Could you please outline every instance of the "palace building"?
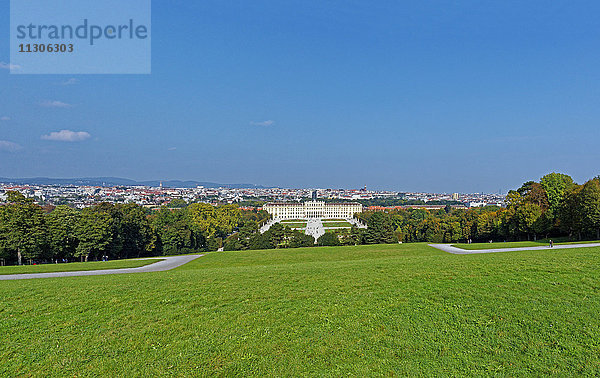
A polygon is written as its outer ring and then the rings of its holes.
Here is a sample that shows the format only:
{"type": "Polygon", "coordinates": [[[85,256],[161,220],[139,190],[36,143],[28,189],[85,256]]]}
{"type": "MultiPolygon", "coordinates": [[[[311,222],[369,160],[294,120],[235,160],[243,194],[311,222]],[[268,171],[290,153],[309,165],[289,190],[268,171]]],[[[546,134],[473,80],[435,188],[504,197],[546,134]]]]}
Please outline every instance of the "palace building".
{"type": "Polygon", "coordinates": [[[263,209],[272,215],[273,219],[298,219],[321,218],[342,218],[346,219],[351,218],[355,215],[353,214],[362,212],[362,204],[349,202],[335,203],[326,203],[322,201],[313,201],[303,202],[275,202],[264,204],[263,209]]]}

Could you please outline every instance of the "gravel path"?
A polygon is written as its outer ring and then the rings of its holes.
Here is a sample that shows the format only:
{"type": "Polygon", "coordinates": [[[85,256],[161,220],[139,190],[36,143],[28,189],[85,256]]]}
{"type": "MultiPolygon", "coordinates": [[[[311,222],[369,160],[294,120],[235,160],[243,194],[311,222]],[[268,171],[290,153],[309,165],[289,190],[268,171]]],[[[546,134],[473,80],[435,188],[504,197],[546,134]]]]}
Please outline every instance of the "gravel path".
{"type": "Polygon", "coordinates": [[[79,271],[62,272],[40,273],[0,275],[0,280],[16,280],[25,279],[44,278],[61,277],[84,276],[137,273],[154,272],[170,270],[185,264],[202,256],[202,254],[197,255],[170,256],[151,258],[149,259],[164,259],[161,261],[140,267],[133,268],[111,269],[101,270],[79,271]]]}
{"type": "Polygon", "coordinates": [[[430,246],[449,253],[454,254],[474,254],[487,253],[500,252],[523,251],[548,250],[551,249],[569,249],[573,248],[596,247],[600,246],[600,243],[589,243],[585,244],[577,244],[559,245],[555,245],[551,248],[548,246],[522,247],[510,248],[496,248],[477,250],[467,250],[455,247],[450,244],[427,244],[430,246]]]}

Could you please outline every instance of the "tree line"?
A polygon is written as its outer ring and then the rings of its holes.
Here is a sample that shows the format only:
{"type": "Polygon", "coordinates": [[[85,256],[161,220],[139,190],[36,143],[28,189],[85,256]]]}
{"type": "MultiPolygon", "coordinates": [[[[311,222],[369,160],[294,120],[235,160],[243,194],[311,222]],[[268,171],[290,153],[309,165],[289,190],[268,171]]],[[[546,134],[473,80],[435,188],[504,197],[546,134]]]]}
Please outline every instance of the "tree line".
{"type": "Polygon", "coordinates": [[[106,257],[113,259],[179,254],[215,250],[221,247],[225,238],[241,227],[256,228],[270,216],[264,211],[243,211],[233,205],[224,205],[217,207],[203,203],[193,203],[180,208],[162,208],[154,212],[133,203],[121,204],[103,203],[79,210],[65,205],[41,207],[18,192],[7,192],[7,204],[0,206],[0,257],[8,263],[21,263],[25,260],[42,261],[81,261],[96,260],[106,257]]]}
{"type": "MultiPolygon", "coordinates": [[[[600,178],[594,178],[581,185],[576,184],[570,176],[558,173],[551,173],[542,177],[539,181],[528,181],[516,190],[510,190],[506,198],[506,207],[489,206],[480,208],[462,209],[453,209],[448,206],[444,209],[432,211],[421,209],[395,209],[385,213],[388,218],[398,241],[409,242],[464,242],[469,240],[476,241],[508,241],[535,240],[541,238],[561,237],[571,240],[600,239],[600,178]]],[[[358,215],[363,221],[367,221],[378,213],[372,212],[365,212],[358,215]]]]}

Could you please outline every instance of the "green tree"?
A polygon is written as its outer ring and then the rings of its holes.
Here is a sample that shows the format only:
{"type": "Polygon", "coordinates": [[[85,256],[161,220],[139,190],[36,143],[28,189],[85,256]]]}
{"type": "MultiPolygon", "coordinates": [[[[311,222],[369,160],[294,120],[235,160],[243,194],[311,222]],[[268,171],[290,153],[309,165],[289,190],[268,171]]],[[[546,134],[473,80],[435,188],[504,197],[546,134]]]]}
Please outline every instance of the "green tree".
{"type": "Polygon", "coordinates": [[[47,233],[49,247],[53,258],[70,258],[74,256],[78,242],[75,230],[78,220],[79,215],[78,211],[65,205],[59,205],[46,215],[47,233]]]}
{"type": "Polygon", "coordinates": [[[286,228],[280,223],[274,223],[263,235],[269,238],[270,242],[269,244],[275,247],[281,247],[285,246],[286,228]]]}
{"type": "Polygon", "coordinates": [[[250,241],[249,245],[249,249],[254,250],[270,249],[275,248],[275,245],[273,245],[268,231],[264,233],[258,233],[253,236],[250,241]]]}
{"type": "Polygon", "coordinates": [[[517,231],[521,234],[526,234],[528,241],[532,234],[535,241],[537,237],[534,226],[542,214],[542,210],[538,205],[531,203],[525,203],[518,207],[515,212],[515,216],[517,224],[517,231]]]}
{"type": "Polygon", "coordinates": [[[192,226],[190,218],[185,210],[172,210],[163,207],[155,214],[151,218],[152,227],[157,238],[156,243],[156,247],[163,255],[178,254],[195,251],[206,248],[206,240],[196,227],[192,226]]]}
{"type": "Polygon", "coordinates": [[[363,230],[353,225],[350,230],[350,237],[352,241],[352,244],[355,245],[362,244],[363,234],[363,230]]]}
{"type": "Polygon", "coordinates": [[[167,205],[168,208],[183,208],[187,206],[188,205],[186,201],[182,199],[178,198],[171,200],[167,205]]]}
{"type": "Polygon", "coordinates": [[[581,238],[581,234],[583,226],[583,206],[582,206],[580,193],[583,187],[579,185],[572,185],[566,192],[559,211],[559,218],[560,226],[564,231],[568,233],[569,237],[572,238],[577,233],[579,241],[581,238]]]}
{"type": "Polygon", "coordinates": [[[97,211],[93,208],[86,208],[82,210],[75,229],[77,238],[79,242],[76,248],[75,256],[86,262],[92,257],[96,258],[107,251],[112,241],[112,237],[111,220],[110,216],[107,212],[97,211]]]}
{"type": "Polygon", "coordinates": [[[290,247],[292,248],[305,247],[310,247],[315,245],[315,241],[314,237],[310,235],[306,235],[305,233],[298,231],[294,230],[292,233],[290,241],[290,247]]]}
{"type": "Polygon", "coordinates": [[[394,233],[394,229],[389,215],[382,212],[374,212],[369,218],[367,223],[368,227],[364,239],[366,244],[373,244],[394,243],[398,241],[394,233]]]}
{"type": "Polygon", "coordinates": [[[530,181],[523,184],[517,191],[523,198],[524,202],[532,203],[537,205],[543,210],[541,211],[546,211],[550,206],[548,200],[548,196],[543,186],[539,183],[532,181],[530,181]]]}
{"type": "Polygon", "coordinates": [[[251,218],[246,218],[242,220],[238,231],[227,238],[226,239],[223,246],[225,251],[226,250],[230,251],[235,250],[245,250],[249,249],[251,240],[254,235],[259,232],[259,228],[257,222],[251,218]]]}
{"type": "Polygon", "coordinates": [[[240,236],[237,232],[226,239],[223,244],[223,249],[226,251],[233,251],[244,250],[243,245],[240,240],[240,236]]]}
{"type": "Polygon", "coordinates": [[[0,249],[5,250],[9,256],[16,254],[18,264],[22,266],[22,259],[36,259],[42,257],[46,246],[46,234],[44,214],[40,206],[33,203],[33,200],[26,198],[18,192],[10,191],[7,194],[8,204],[4,206],[0,214],[0,249]]]}
{"type": "Polygon", "coordinates": [[[551,173],[544,176],[540,179],[540,183],[547,195],[549,206],[549,210],[554,217],[556,217],[560,211],[561,203],[565,195],[566,191],[574,185],[573,179],[569,175],[558,173],[551,173]]]}
{"type": "Polygon", "coordinates": [[[120,213],[120,222],[119,229],[121,234],[122,248],[121,257],[127,258],[133,256],[139,257],[152,252],[156,249],[156,245],[157,237],[153,231],[145,209],[138,205],[130,202],[129,204],[117,205],[117,209],[120,213]]]}
{"type": "Polygon", "coordinates": [[[335,232],[325,232],[325,234],[321,235],[317,240],[317,244],[320,246],[339,246],[340,244],[339,238],[335,232]]]}
{"type": "Polygon", "coordinates": [[[224,205],[216,208],[210,204],[200,203],[195,203],[187,206],[187,211],[191,225],[196,231],[201,233],[207,241],[208,248],[212,250],[219,247],[221,243],[221,239],[230,235],[240,222],[241,218],[241,211],[234,205],[224,205]]]}
{"type": "Polygon", "coordinates": [[[600,181],[592,179],[584,184],[579,194],[580,198],[582,221],[582,226],[596,236],[596,239],[600,239],[600,181]]]}

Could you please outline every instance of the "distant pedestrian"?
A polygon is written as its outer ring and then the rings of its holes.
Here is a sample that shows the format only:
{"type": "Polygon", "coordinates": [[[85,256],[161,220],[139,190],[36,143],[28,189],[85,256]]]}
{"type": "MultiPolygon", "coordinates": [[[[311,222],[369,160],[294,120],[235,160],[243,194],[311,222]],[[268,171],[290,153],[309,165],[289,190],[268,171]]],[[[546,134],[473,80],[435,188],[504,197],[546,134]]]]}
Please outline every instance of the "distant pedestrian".
{"type": "Polygon", "coordinates": [[[549,243],[549,247],[552,248],[553,248],[553,240],[550,240],[549,243]]]}

